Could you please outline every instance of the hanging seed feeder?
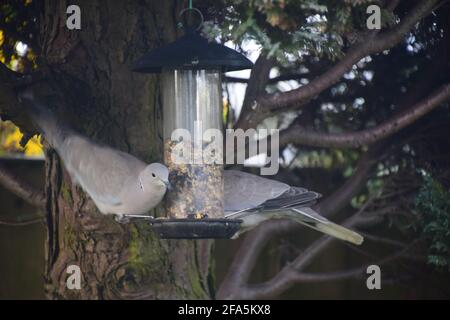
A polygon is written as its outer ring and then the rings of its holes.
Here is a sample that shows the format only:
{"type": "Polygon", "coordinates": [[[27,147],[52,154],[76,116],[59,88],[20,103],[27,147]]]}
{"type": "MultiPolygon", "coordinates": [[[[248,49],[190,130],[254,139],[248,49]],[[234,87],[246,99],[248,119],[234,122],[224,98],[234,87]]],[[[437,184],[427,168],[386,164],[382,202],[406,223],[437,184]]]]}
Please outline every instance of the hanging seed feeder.
{"type": "MultiPolygon", "coordinates": [[[[185,28],[185,35],[173,42],[149,52],[135,63],[131,70],[142,73],[161,73],[164,138],[164,161],[169,170],[169,181],[172,188],[167,191],[165,205],[166,217],[149,220],[155,231],[162,238],[230,238],[239,230],[241,221],[224,218],[223,205],[224,201],[223,161],[217,161],[223,154],[222,140],[218,144],[214,137],[203,134],[210,129],[223,130],[222,115],[221,73],[252,68],[252,62],[236,51],[214,42],[210,42],[198,33],[198,29],[185,28]],[[179,135],[180,129],[190,134],[179,135]],[[210,154],[204,150],[214,150],[210,154]]],[[[192,8],[181,11],[180,17],[187,13],[197,13],[201,20],[200,27],[203,22],[202,14],[198,9],[192,8]]]]}

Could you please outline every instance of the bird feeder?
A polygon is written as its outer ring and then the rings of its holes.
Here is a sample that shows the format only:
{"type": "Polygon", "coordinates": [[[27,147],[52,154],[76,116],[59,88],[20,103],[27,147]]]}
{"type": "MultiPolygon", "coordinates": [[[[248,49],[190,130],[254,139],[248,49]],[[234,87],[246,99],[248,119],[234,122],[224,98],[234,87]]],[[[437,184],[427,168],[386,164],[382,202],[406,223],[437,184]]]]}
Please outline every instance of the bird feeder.
{"type": "MultiPolygon", "coordinates": [[[[134,63],[133,71],[143,73],[161,73],[164,138],[164,161],[169,170],[169,181],[172,187],[167,192],[165,201],[166,217],[150,221],[156,233],[163,238],[231,238],[240,226],[240,220],[225,219],[223,209],[224,198],[223,161],[218,161],[223,154],[223,141],[217,141],[217,136],[211,135],[211,132],[223,132],[222,114],[221,75],[225,72],[252,68],[253,64],[244,56],[236,51],[214,42],[209,41],[192,28],[185,28],[185,35],[173,42],[153,50],[134,63]]],[[[179,15],[197,13],[203,23],[203,17],[198,9],[184,9],[179,15]]]]}

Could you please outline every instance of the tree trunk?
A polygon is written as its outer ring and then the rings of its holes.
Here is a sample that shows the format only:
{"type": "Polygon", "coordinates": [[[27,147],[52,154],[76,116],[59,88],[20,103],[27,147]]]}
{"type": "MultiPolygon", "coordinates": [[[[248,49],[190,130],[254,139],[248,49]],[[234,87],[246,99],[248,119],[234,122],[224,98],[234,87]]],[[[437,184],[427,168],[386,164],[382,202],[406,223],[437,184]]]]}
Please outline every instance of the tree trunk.
{"type": "MultiPolygon", "coordinates": [[[[66,1],[48,1],[44,2],[41,26],[42,67],[50,71],[53,86],[58,94],[54,99],[55,112],[82,133],[97,141],[132,154],[147,162],[162,161],[162,108],[159,97],[159,80],[157,76],[137,74],[130,71],[131,63],[150,49],[173,40],[176,36],[175,20],[178,1],[122,1],[86,0],[75,2],[81,9],[81,30],[67,30],[66,25],[66,1]]],[[[49,298],[122,299],[211,298],[213,281],[211,266],[212,241],[173,240],[159,240],[145,222],[123,225],[116,223],[112,217],[100,214],[86,194],[79,188],[74,186],[55,152],[49,149],[47,153],[46,172],[47,183],[46,188],[48,224],[48,238],[46,268],[46,291],[49,298]],[[71,290],[66,287],[68,265],[78,265],[82,273],[81,290],[71,290]]]]}

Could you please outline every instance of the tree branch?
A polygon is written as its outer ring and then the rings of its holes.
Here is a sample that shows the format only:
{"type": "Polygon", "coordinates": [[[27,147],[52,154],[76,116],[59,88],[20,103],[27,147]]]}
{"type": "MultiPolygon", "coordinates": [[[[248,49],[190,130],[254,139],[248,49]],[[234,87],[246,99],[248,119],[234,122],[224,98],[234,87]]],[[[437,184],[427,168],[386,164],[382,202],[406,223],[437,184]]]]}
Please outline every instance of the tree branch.
{"type": "Polygon", "coordinates": [[[286,287],[289,287],[298,282],[320,282],[340,280],[356,277],[365,273],[367,269],[367,265],[373,264],[382,265],[403,257],[407,258],[406,253],[415,243],[414,242],[403,249],[377,261],[373,261],[363,266],[347,270],[323,273],[307,273],[298,271],[293,264],[284,268],[282,277],[275,280],[276,277],[265,283],[254,285],[250,285],[241,291],[242,298],[249,299],[261,299],[273,297],[286,290],[286,287]]]}
{"type": "Polygon", "coordinates": [[[402,40],[404,36],[417,22],[431,11],[437,2],[437,0],[423,0],[418,3],[410,13],[406,15],[400,24],[390,30],[380,34],[371,33],[351,47],[345,56],[339,62],[305,86],[287,92],[261,96],[253,103],[255,111],[253,118],[248,121],[256,124],[270,113],[281,109],[290,105],[296,105],[298,108],[306,103],[334,84],[359,61],[363,58],[369,55],[374,54],[393,47],[402,40]]]}
{"type": "Polygon", "coordinates": [[[381,144],[374,146],[361,156],[356,165],[355,170],[351,177],[345,181],[343,185],[330,195],[318,203],[314,208],[318,212],[323,215],[329,217],[339,212],[349,203],[354,196],[358,194],[365,185],[372,168],[377,162],[381,155],[379,153],[382,148],[381,144]]]}
{"type": "Polygon", "coordinates": [[[348,148],[356,148],[365,145],[369,145],[375,142],[383,139],[395,133],[414,122],[423,116],[450,99],[450,83],[442,86],[431,94],[426,98],[418,102],[408,109],[394,116],[390,119],[374,127],[357,132],[345,133],[324,133],[306,129],[298,125],[294,125],[280,132],[280,146],[284,146],[290,143],[301,145],[305,145],[319,147],[348,148]]]}
{"type": "Polygon", "coordinates": [[[391,246],[398,247],[404,247],[407,245],[406,244],[400,241],[395,240],[385,237],[375,236],[375,235],[360,231],[359,233],[363,236],[365,240],[369,240],[374,242],[391,246]]]}
{"type": "Polygon", "coordinates": [[[232,298],[249,279],[251,273],[261,252],[272,237],[279,233],[286,233],[292,231],[292,222],[288,220],[275,220],[265,222],[249,233],[245,238],[238,251],[234,257],[231,265],[227,272],[227,274],[218,290],[217,295],[217,299],[227,299],[232,298]]]}
{"type": "MultiPolygon", "coordinates": [[[[263,283],[255,285],[243,285],[230,297],[236,299],[260,299],[273,297],[283,292],[296,283],[304,279],[305,279],[299,271],[305,268],[313,261],[315,257],[337,239],[327,236],[323,236],[310,246],[291,263],[285,266],[271,279],[263,283]]],[[[348,228],[351,228],[372,225],[379,222],[379,220],[362,218],[361,215],[366,208],[369,202],[368,202],[355,214],[346,220],[342,225],[348,228]]],[[[377,213],[380,215],[387,214],[383,210],[377,213]]]]}
{"type": "MultiPolygon", "coordinates": [[[[325,282],[330,281],[341,280],[355,277],[360,276],[365,273],[367,266],[362,266],[362,267],[346,270],[333,272],[321,273],[312,273],[296,272],[293,275],[293,281],[298,282],[325,282]]],[[[258,288],[250,288],[254,290],[258,288]]]]}
{"type": "Polygon", "coordinates": [[[42,223],[45,221],[45,217],[37,217],[39,218],[34,218],[29,220],[21,221],[6,221],[0,220],[0,225],[18,227],[32,225],[38,223],[42,223]]]}
{"type": "Polygon", "coordinates": [[[245,130],[253,125],[251,121],[251,116],[253,112],[253,104],[255,100],[258,95],[264,94],[264,90],[267,83],[270,75],[270,71],[274,64],[274,59],[269,59],[262,54],[258,58],[251,72],[242,107],[241,112],[238,119],[236,123],[236,128],[241,128],[245,130]]]}
{"type": "MultiPolygon", "coordinates": [[[[299,80],[307,77],[307,74],[287,73],[288,74],[283,74],[279,76],[274,77],[267,80],[267,84],[275,84],[280,81],[299,80]]],[[[226,76],[224,80],[227,82],[236,83],[241,83],[246,84],[251,80],[247,78],[234,77],[226,76]]]]}
{"type": "Polygon", "coordinates": [[[386,6],[386,10],[387,9],[390,11],[394,11],[395,9],[398,5],[400,1],[401,0],[390,0],[386,6]]]}
{"type": "Polygon", "coordinates": [[[10,191],[30,204],[39,208],[43,208],[45,205],[45,198],[43,192],[37,189],[29,184],[24,180],[9,171],[4,164],[0,164],[0,184],[10,191]]]}

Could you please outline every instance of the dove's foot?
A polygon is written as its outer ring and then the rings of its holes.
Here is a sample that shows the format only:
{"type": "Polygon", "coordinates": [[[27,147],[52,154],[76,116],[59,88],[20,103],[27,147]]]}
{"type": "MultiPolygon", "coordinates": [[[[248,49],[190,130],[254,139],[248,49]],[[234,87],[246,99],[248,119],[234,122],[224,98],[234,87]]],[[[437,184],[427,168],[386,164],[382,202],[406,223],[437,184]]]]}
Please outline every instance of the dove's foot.
{"type": "Polygon", "coordinates": [[[152,220],[155,218],[152,216],[146,215],[128,214],[116,214],[114,217],[115,220],[120,223],[125,224],[130,223],[132,219],[133,220],[152,220]]]}
{"type": "Polygon", "coordinates": [[[116,214],[114,217],[115,221],[120,223],[122,224],[126,224],[130,222],[130,218],[126,215],[120,214],[116,214]]]}

